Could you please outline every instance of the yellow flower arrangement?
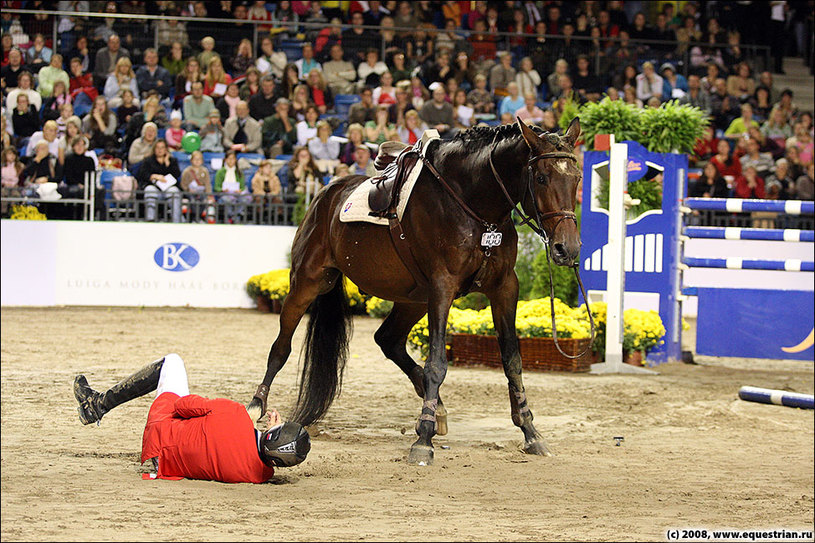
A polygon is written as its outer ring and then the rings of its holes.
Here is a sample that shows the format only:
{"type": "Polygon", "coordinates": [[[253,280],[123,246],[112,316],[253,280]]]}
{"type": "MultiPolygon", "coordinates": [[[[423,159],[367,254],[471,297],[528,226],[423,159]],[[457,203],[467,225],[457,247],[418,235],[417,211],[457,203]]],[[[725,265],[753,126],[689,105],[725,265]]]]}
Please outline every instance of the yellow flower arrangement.
{"type": "MultiPolygon", "coordinates": [[[[275,300],[282,301],[288,295],[290,287],[290,268],[284,268],[267,272],[250,277],[246,285],[247,294],[252,298],[263,297],[270,301],[275,300]]],[[[369,296],[362,293],[354,283],[346,278],[344,278],[344,284],[350,308],[355,312],[365,309],[369,296]]]]}
{"type": "Polygon", "coordinates": [[[47,220],[46,214],[41,213],[39,209],[31,205],[21,205],[12,205],[12,213],[9,219],[18,220],[47,220]]]}

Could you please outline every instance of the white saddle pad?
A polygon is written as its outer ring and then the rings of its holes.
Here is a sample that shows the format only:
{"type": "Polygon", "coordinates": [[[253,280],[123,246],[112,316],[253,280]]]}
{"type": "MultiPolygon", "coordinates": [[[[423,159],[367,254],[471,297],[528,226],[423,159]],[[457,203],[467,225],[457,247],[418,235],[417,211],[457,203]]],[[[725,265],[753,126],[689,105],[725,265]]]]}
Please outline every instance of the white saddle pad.
{"type": "MultiPolygon", "coordinates": [[[[362,182],[351,194],[344,203],[339,217],[341,222],[365,222],[385,226],[389,225],[388,219],[369,215],[371,211],[368,202],[368,194],[374,185],[370,179],[362,182]]],[[[400,191],[399,200],[397,207],[397,217],[401,220],[413,189],[423,167],[423,160],[418,160],[410,172],[400,191]]],[[[427,130],[423,137],[422,155],[424,156],[431,140],[438,139],[438,133],[434,130],[427,130]]]]}

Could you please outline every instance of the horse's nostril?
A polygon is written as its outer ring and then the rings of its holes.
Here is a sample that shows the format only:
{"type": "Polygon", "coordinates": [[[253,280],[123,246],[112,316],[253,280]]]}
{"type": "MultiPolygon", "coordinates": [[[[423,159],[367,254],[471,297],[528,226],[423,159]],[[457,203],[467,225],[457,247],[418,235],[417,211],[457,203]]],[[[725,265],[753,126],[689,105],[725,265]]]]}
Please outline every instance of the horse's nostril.
{"type": "Polygon", "coordinates": [[[554,246],[555,253],[557,256],[564,257],[566,256],[566,250],[564,244],[560,243],[556,243],[554,246]]]}

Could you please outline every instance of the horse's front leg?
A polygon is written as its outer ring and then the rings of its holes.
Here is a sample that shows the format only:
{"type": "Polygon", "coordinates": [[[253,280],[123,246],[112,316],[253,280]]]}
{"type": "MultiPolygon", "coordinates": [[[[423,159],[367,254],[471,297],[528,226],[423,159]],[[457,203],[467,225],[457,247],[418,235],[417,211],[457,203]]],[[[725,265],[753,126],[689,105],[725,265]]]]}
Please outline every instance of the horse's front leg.
{"type": "Polygon", "coordinates": [[[447,362],[445,340],[447,322],[449,311],[454,295],[455,289],[434,289],[429,298],[428,308],[429,352],[424,368],[424,399],[421,414],[416,425],[416,431],[419,437],[411,447],[408,462],[414,464],[428,465],[432,463],[434,454],[433,449],[432,438],[436,432],[436,415],[439,408],[439,389],[444,380],[447,370],[447,362]]]}
{"type": "Polygon", "coordinates": [[[502,363],[508,382],[512,422],[521,429],[525,438],[524,451],[528,453],[548,456],[550,453],[544,440],[533,425],[533,415],[528,405],[524,389],[522,377],[522,364],[515,324],[518,295],[518,282],[517,277],[513,271],[508,278],[495,291],[488,294],[490,300],[495,328],[498,336],[502,363]]]}

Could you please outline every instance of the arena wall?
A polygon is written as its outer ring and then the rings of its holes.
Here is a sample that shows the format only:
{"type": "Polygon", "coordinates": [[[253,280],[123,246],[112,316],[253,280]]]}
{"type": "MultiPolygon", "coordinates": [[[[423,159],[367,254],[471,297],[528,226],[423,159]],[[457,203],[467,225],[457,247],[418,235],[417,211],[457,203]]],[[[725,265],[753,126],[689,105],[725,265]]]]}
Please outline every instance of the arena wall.
{"type": "Polygon", "coordinates": [[[33,221],[3,220],[0,224],[2,252],[0,302],[3,306],[53,306],[57,305],[132,306],[252,307],[254,303],[245,292],[246,281],[252,275],[288,266],[288,255],[296,228],[284,226],[264,226],[193,224],[162,224],[66,221],[33,221]]]}

